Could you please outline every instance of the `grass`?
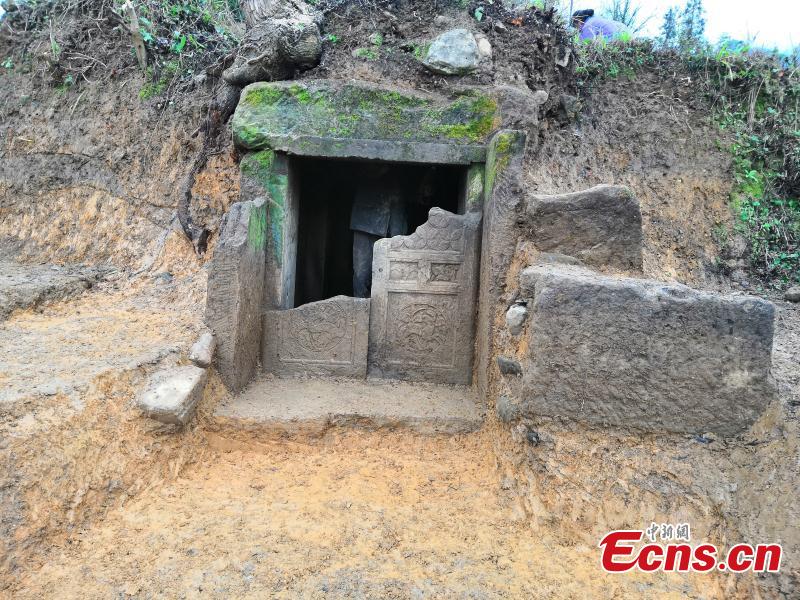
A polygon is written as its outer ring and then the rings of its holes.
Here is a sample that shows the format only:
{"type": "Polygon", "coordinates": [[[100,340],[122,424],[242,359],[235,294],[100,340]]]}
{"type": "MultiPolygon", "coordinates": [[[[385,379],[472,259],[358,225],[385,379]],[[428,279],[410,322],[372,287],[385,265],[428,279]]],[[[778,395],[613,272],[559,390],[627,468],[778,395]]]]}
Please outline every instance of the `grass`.
{"type": "MultiPolygon", "coordinates": [[[[773,52],[755,51],[741,44],[733,48],[724,43],[714,47],[700,43],[686,50],[659,47],[652,40],[620,40],[612,42],[576,43],[577,74],[583,87],[596,80],[625,78],[634,79],[645,69],[688,73],[697,92],[710,106],[714,124],[734,140],[726,150],[731,153],[734,170],[731,206],[736,218],[736,230],[747,238],[750,249],[750,266],[753,273],[770,287],[781,288],[800,282],[800,123],[797,118],[800,101],[800,77],[797,51],[787,56],[773,52]]],[[[714,235],[723,245],[730,235],[714,235]]]]}

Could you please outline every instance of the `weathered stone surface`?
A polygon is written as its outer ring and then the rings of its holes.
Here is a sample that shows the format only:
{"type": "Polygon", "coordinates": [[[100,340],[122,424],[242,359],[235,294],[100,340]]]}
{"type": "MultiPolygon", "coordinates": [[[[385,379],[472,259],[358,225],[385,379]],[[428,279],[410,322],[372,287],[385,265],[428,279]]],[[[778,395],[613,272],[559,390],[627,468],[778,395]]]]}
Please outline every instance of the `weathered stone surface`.
{"type": "Polygon", "coordinates": [[[343,296],[337,296],[330,299],[310,303],[294,309],[267,311],[264,316],[263,360],[265,372],[281,375],[312,374],[336,375],[365,378],[367,371],[367,356],[370,300],[343,296]]]}
{"type": "Polygon", "coordinates": [[[786,291],[784,295],[784,299],[791,302],[800,302],[800,286],[793,286],[786,291]]]}
{"type": "Polygon", "coordinates": [[[528,199],[526,208],[529,237],[538,249],[545,252],[554,252],[576,257],[588,265],[605,266],[626,270],[640,270],[642,265],[642,222],[639,203],[628,188],[617,186],[601,185],[582,192],[553,196],[534,196],[528,199]]]}
{"type": "Polygon", "coordinates": [[[297,244],[298,210],[296,189],[290,182],[287,156],[269,149],[245,154],[240,163],[240,200],[245,201],[265,201],[266,221],[265,248],[266,262],[264,285],[264,309],[284,309],[294,306],[295,270],[297,244]]]}
{"type": "Polygon", "coordinates": [[[429,46],[422,59],[422,63],[430,70],[440,74],[451,75],[459,75],[466,74],[476,69],[479,63],[480,57],[479,49],[475,39],[471,32],[465,29],[453,29],[438,36],[429,46]]]}
{"type": "Polygon", "coordinates": [[[566,266],[534,266],[522,271],[520,293],[529,298],[528,359],[523,361],[523,409],[526,414],[568,417],[596,424],[637,428],[643,430],[694,433],[711,431],[724,436],[739,433],[755,421],[775,395],[770,373],[774,306],[758,297],[723,296],[648,280],[602,276],[584,269],[566,266]]]}
{"type": "Polygon", "coordinates": [[[291,82],[255,83],[244,89],[232,121],[234,140],[240,148],[251,150],[267,148],[301,155],[362,158],[416,162],[468,164],[485,160],[485,143],[491,133],[501,122],[496,100],[476,90],[466,90],[448,98],[392,89],[356,81],[305,80],[291,82]]]}
{"type": "Polygon", "coordinates": [[[487,392],[491,355],[490,347],[495,320],[502,317],[501,296],[504,290],[508,271],[517,245],[518,237],[517,223],[520,198],[524,198],[524,158],[527,139],[526,134],[520,131],[501,130],[492,137],[488,146],[484,182],[484,204],[481,249],[481,264],[476,351],[477,359],[476,382],[479,393],[485,396],[487,392]]]}
{"type": "Polygon", "coordinates": [[[506,395],[502,395],[497,398],[495,409],[498,417],[503,423],[509,423],[519,419],[521,416],[521,410],[518,401],[506,395]]]}
{"type": "Polygon", "coordinates": [[[542,89],[532,93],[526,86],[498,85],[493,88],[493,94],[497,99],[498,105],[503,117],[503,124],[506,128],[525,131],[529,137],[535,138],[538,127],[540,108],[548,99],[548,93],[542,89]]]}
{"type": "Polygon", "coordinates": [[[506,326],[513,335],[519,335],[522,331],[529,312],[524,304],[518,303],[511,306],[506,312],[506,326]]]}
{"type": "Polygon", "coordinates": [[[202,334],[191,348],[189,355],[189,360],[198,367],[207,368],[212,364],[216,344],[213,335],[209,330],[202,334]]]}
{"type": "Polygon", "coordinates": [[[522,374],[521,364],[517,361],[503,356],[497,356],[497,363],[501,374],[517,376],[522,374]]]}
{"type": "Polygon", "coordinates": [[[479,259],[480,213],[454,214],[439,208],[431,208],[427,222],[419,227],[414,234],[378,240],[374,247],[372,292],[370,318],[369,374],[373,376],[443,383],[470,384],[472,379],[475,313],[479,259]]]}
{"type": "Polygon", "coordinates": [[[183,366],[165,369],[154,373],[150,378],[145,389],[137,398],[137,405],[148,417],[167,424],[175,424],[184,425],[189,421],[195,410],[198,403],[202,398],[207,378],[207,370],[193,366],[183,366]]]}
{"type": "Polygon", "coordinates": [[[263,200],[234,203],[223,219],[219,238],[210,266],[208,281],[206,320],[218,343],[218,369],[223,382],[233,391],[239,391],[254,375],[259,357],[261,334],[261,307],[263,299],[265,264],[266,216],[265,204],[263,200]]]}
{"type": "Polygon", "coordinates": [[[478,402],[473,389],[466,386],[439,385],[428,383],[333,377],[310,377],[278,378],[265,376],[257,378],[242,394],[221,401],[216,407],[213,419],[208,424],[208,429],[215,434],[233,441],[239,440],[251,444],[255,441],[318,438],[334,428],[350,428],[362,430],[390,430],[409,429],[421,434],[456,434],[478,430],[484,421],[483,404],[478,402]]]}

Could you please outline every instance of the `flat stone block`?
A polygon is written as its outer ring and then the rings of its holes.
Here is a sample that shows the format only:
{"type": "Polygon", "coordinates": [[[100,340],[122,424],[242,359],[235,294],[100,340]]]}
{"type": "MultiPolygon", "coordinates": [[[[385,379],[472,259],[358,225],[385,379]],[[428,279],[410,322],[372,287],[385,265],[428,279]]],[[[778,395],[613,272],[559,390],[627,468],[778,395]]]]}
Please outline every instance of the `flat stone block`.
{"type": "Polygon", "coordinates": [[[588,265],[605,266],[626,270],[642,270],[642,221],[639,203],[630,190],[622,186],[600,185],[585,191],[569,194],[549,196],[534,196],[528,199],[526,212],[530,239],[538,249],[544,252],[559,253],[577,258],[588,265]]]}
{"type": "Polygon", "coordinates": [[[239,396],[225,400],[217,406],[210,429],[223,437],[251,442],[260,438],[317,437],[331,429],[344,427],[370,430],[387,429],[410,429],[421,434],[457,434],[478,430],[483,422],[483,413],[473,390],[469,387],[368,379],[364,380],[345,378],[282,378],[262,376],[249,385],[239,396]]]}
{"type": "Polygon", "coordinates": [[[202,397],[207,377],[207,371],[192,365],[165,369],[157,372],[151,376],[145,389],[137,399],[137,404],[146,416],[163,423],[184,425],[190,420],[198,403],[202,397]]]}
{"type": "Polygon", "coordinates": [[[521,295],[529,299],[528,358],[522,361],[523,375],[522,408],[526,414],[564,417],[604,425],[631,427],[646,430],[690,433],[713,432],[723,436],[739,433],[752,424],[776,395],[770,374],[774,305],[756,297],[718,295],[697,291],[681,285],[638,279],[602,276],[588,270],[566,266],[534,266],[521,273],[521,295]]]}
{"type": "Polygon", "coordinates": [[[283,375],[308,374],[326,374],[366,378],[370,299],[337,296],[330,299],[310,303],[294,309],[267,311],[264,316],[263,358],[265,371],[283,375]]]}

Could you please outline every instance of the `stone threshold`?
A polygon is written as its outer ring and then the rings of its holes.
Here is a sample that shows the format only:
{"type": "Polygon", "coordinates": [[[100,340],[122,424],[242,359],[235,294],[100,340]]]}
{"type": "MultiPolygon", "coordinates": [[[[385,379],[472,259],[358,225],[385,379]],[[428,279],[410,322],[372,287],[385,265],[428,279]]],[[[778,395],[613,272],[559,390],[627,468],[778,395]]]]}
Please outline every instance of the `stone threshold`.
{"type": "Polygon", "coordinates": [[[261,375],[239,395],[221,402],[216,408],[209,429],[220,436],[242,441],[264,439],[320,437],[333,428],[352,428],[366,430],[383,430],[406,429],[423,434],[459,434],[478,430],[483,423],[484,413],[472,388],[464,386],[403,382],[394,380],[335,378],[279,378],[261,375]]]}

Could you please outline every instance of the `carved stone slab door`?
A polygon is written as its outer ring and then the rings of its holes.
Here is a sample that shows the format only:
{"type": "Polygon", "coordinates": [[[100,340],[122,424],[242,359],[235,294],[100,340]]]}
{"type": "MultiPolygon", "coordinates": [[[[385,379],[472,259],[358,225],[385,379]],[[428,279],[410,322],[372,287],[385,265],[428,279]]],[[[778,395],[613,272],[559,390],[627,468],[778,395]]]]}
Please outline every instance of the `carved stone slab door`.
{"type": "Polygon", "coordinates": [[[472,380],[476,303],[479,269],[480,213],[457,215],[438,208],[431,208],[427,222],[410,235],[378,240],[374,248],[370,317],[368,362],[370,376],[458,384],[470,384],[472,380]]]}

